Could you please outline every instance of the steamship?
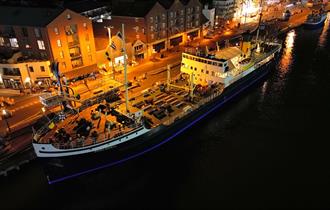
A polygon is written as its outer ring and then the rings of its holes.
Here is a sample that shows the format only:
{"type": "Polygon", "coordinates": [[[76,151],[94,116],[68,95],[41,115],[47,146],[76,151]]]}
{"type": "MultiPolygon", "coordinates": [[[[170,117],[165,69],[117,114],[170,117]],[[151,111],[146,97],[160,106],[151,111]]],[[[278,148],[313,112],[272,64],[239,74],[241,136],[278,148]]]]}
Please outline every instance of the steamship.
{"type": "Polygon", "coordinates": [[[216,111],[236,98],[251,87],[262,81],[272,68],[272,64],[281,49],[281,44],[276,42],[269,42],[258,40],[252,41],[251,37],[247,36],[242,39],[240,46],[228,46],[223,49],[217,49],[213,51],[201,50],[182,53],[180,72],[173,80],[168,69],[167,81],[157,87],[151,87],[132,100],[128,100],[127,83],[127,77],[125,77],[125,98],[121,97],[117,90],[112,90],[105,96],[105,100],[89,100],[89,104],[80,107],[78,111],[73,109],[62,113],[60,118],[56,117],[34,133],[33,147],[38,158],[42,163],[49,183],[54,183],[115,165],[139,156],[156,148],[173,139],[193,126],[207,116],[216,111]]]}

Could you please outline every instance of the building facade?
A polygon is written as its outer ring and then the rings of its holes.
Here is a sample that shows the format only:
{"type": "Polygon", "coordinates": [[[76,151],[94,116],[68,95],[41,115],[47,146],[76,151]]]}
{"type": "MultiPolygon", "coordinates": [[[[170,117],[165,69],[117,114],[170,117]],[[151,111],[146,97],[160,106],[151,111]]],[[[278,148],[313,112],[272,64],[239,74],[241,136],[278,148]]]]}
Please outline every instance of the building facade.
{"type": "Polygon", "coordinates": [[[162,52],[180,45],[183,45],[192,40],[201,36],[201,27],[202,23],[201,19],[202,9],[202,4],[197,0],[184,1],[178,0],[161,0],[157,1],[142,1],[124,2],[114,6],[111,19],[107,24],[113,26],[114,36],[119,30],[120,32],[121,23],[125,23],[125,29],[126,43],[131,43],[127,51],[131,52],[132,60],[137,60],[149,57],[156,53],[162,52]]]}
{"type": "MultiPolygon", "coordinates": [[[[45,62],[49,63],[56,61],[60,63],[59,67],[61,74],[68,74],[68,78],[91,71],[96,62],[95,57],[95,46],[91,20],[70,10],[65,9],[32,8],[14,7],[0,7],[0,63],[5,64],[1,72],[2,78],[6,78],[8,72],[12,72],[6,69],[20,69],[22,78],[17,82],[22,81],[20,85],[15,85],[15,87],[25,87],[24,68],[20,66],[26,65],[30,66],[30,63],[41,63],[45,62]]],[[[48,73],[48,78],[51,79],[52,75],[48,70],[49,66],[40,65],[44,66],[41,71],[31,71],[31,77],[27,80],[36,81],[33,77],[46,77],[45,73],[48,73]]],[[[36,85],[32,81],[31,86],[36,85]]]]}
{"type": "Polygon", "coordinates": [[[216,11],[214,12],[216,13],[215,22],[216,25],[219,25],[223,23],[223,21],[232,20],[236,11],[236,0],[213,0],[213,7],[214,7],[216,11]]]}

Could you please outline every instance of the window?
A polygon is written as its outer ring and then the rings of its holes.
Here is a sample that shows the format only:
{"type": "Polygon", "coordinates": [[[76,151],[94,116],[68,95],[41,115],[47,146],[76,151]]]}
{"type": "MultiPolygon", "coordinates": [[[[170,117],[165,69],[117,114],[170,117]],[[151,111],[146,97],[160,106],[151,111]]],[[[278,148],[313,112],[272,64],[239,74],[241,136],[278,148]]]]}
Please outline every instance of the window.
{"type": "Polygon", "coordinates": [[[90,45],[85,46],[87,47],[87,52],[90,53],[91,51],[90,45]]]}
{"type": "Polygon", "coordinates": [[[93,61],[92,55],[89,55],[89,58],[90,62],[94,62],[93,61]]]}
{"type": "Polygon", "coordinates": [[[194,70],[197,71],[197,68],[195,66],[194,70]]]}
{"type": "Polygon", "coordinates": [[[83,26],[86,31],[87,29],[87,23],[83,23],[83,26]]]}
{"type": "Polygon", "coordinates": [[[59,31],[57,27],[54,28],[54,33],[57,35],[59,35],[59,31]]]}
{"type": "Polygon", "coordinates": [[[150,26],[150,31],[153,32],[154,28],[153,26],[150,26]]]}
{"type": "Polygon", "coordinates": [[[190,69],[193,70],[193,67],[191,65],[190,69]]]}
{"type": "Polygon", "coordinates": [[[3,37],[0,37],[0,46],[4,46],[5,45],[5,41],[3,37]]]}
{"type": "Polygon", "coordinates": [[[173,12],[170,12],[170,18],[173,18],[173,12]]]}
{"type": "Polygon", "coordinates": [[[166,26],[166,24],[164,23],[162,23],[162,28],[165,28],[166,26]]]}
{"type": "Polygon", "coordinates": [[[88,43],[89,39],[89,34],[87,32],[85,36],[85,41],[87,41],[88,43]]]}
{"type": "Polygon", "coordinates": [[[35,36],[38,38],[42,37],[41,36],[41,32],[39,28],[34,28],[35,36]]]}
{"type": "Polygon", "coordinates": [[[209,74],[209,72],[210,71],[206,70],[206,74],[209,74]]]}
{"type": "Polygon", "coordinates": [[[201,73],[205,72],[203,71],[205,70],[201,69],[201,73]]]}
{"type": "Polygon", "coordinates": [[[34,72],[33,66],[29,66],[28,68],[30,72],[34,72]]]}
{"type": "Polygon", "coordinates": [[[28,34],[27,28],[23,27],[22,30],[22,34],[25,38],[26,36],[27,38],[28,34]]]}
{"type": "Polygon", "coordinates": [[[57,46],[60,47],[62,46],[61,42],[62,41],[58,39],[57,42],[57,46]]]}
{"type": "Polygon", "coordinates": [[[182,17],[184,14],[184,10],[182,8],[181,13],[182,17]]]}
{"type": "Polygon", "coordinates": [[[68,20],[71,20],[71,14],[69,12],[66,16],[68,20]]]}
{"type": "Polygon", "coordinates": [[[215,76],[215,74],[213,70],[212,72],[212,76],[215,76]]]}
{"type": "Polygon", "coordinates": [[[60,51],[59,55],[61,56],[59,57],[63,59],[64,57],[64,55],[63,51],[60,51]]]}
{"type": "Polygon", "coordinates": [[[154,34],[151,34],[151,39],[154,39],[154,34]]]}
{"type": "Polygon", "coordinates": [[[153,17],[150,17],[150,23],[153,23],[153,17]]]}
{"type": "Polygon", "coordinates": [[[11,47],[19,48],[17,47],[19,47],[18,42],[16,38],[11,38],[9,39],[11,47]]]}
{"type": "Polygon", "coordinates": [[[40,40],[37,40],[38,48],[41,50],[45,50],[45,48],[44,41],[40,40]]]}
{"type": "Polygon", "coordinates": [[[45,67],[44,66],[40,66],[40,70],[41,72],[45,72],[45,67]]]}
{"type": "Polygon", "coordinates": [[[66,69],[66,63],[64,62],[62,62],[62,65],[63,69],[66,69]]]}

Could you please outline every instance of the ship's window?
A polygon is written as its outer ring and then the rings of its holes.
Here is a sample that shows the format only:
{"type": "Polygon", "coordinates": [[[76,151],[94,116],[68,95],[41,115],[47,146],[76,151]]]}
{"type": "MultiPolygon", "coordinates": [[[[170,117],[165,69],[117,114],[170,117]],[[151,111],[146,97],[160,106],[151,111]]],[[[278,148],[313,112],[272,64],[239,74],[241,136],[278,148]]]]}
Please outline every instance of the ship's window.
{"type": "Polygon", "coordinates": [[[221,63],[219,63],[219,66],[222,67],[224,65],[221,63]]]}
{"type": "Polygon", "coordinates": [[[190,69],[192,70],[193,68],[191,65],[190,69]]]}
{"type": "Polygon", "coordinates": [[[217,62],[213,62],[213,65],[216,66],[217,66],[217,62]]]}
{"type": "Polygon", "coordinates": [[[203,71],[205,70],[201,69],[201,73],[205,72],[203,71]]]}
{"type": "Polygon", "coordinates": [[[210,61],[206,62],[209,64],[212,64],[212,62],[210,61]]]}
{"type": "Polygon", "coordinates": [[[209,71],[206,70],[206,74],[209,74],[209,71]]]}
{"type": "Polygon", "coordinates": [[[194,70],[197,71],[197,68],[195,66],[194,70]]]}

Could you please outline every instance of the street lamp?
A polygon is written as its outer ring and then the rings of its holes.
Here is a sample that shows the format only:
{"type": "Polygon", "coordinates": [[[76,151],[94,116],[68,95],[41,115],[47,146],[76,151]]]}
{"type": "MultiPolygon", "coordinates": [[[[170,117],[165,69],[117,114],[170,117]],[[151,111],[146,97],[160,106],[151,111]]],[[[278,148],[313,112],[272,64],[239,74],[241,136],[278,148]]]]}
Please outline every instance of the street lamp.
{"type": "Polygon", "coordinates": [[[2,112],[3,119],[5,120],[8,130],[8,134],[12,133],[11,132],[11,130],[7,119],[9,118],[9,112],[7,110],[3,109],[2,112]]]}

